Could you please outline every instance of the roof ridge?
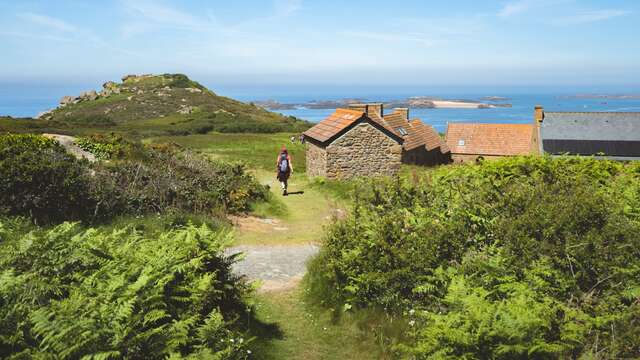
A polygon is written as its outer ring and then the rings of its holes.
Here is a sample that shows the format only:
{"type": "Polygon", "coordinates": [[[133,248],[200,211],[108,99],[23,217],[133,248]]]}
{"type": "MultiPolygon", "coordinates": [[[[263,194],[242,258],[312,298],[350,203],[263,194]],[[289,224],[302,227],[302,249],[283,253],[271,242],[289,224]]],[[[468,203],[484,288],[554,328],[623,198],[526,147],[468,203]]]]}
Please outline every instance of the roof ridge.
{"type": "Polygon", "coordinates": [[[448,122],[447,124],[448,128],[451,125],[463,125],[468,126],[466,125],[476,126],[481,125],[502,126],[515,126],[513,125],[520,126],[532,126],[535,124],[531,123],[472,123],[452,122],[448,122]]]}
{"type": "Polygon", "coordinates": [[[350,109],[342,108],[336,108],[335,111],[336,112],[355,114],[359,114],[360,115],[364,114],[364,112],[359,110],[350,109]]]}
{"type": "Polygon", "coordinates": [[[549,113],[570,114],[640,114],[640,111],[623,112],[615,111],[595,111],[591,112],[583,111],[545,111],[545,113],[549,113]]]}

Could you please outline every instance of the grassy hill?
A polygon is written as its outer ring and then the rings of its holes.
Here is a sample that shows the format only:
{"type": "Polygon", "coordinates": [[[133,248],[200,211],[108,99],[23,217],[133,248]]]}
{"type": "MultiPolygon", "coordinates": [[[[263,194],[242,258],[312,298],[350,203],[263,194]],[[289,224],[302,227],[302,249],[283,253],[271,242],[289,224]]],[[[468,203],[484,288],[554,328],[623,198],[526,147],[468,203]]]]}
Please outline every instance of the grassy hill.
{"type": "Polygon", "coordinates": [[[33,132],[48,132],[53,131],[76,134],[91,133],[103,131],[143,136],[202,134],[212,131],[231,133],[255,133],[300,132],[310,127],[309,123],[298,119],[267,111],[255,105],[220,96],[184,75],[178,74],[124,76],[122,83],[106,82],[100,92],[90,91],[76,97],[64,96],[59,107],[33,120],[0,118],[0,131],[33,132]]]}

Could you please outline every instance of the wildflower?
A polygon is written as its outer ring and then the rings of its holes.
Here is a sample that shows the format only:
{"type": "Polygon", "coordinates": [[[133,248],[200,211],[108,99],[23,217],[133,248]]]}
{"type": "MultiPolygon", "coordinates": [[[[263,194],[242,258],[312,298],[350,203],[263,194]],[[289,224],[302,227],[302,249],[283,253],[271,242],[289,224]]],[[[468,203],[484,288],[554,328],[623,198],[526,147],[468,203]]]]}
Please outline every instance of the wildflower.
{"type": "Polygon", "coordinates": [[[247,350],[247,354],[251,354],[253,352],[251,350],[247,350]]]}
{"type": "Polygon", "coordinates": [[[414,320],[410,320],[412,321],[409,321],[409,324],[412,328],[415,324],[415,321],[414,320]]]}
{"type": "Polygon", "coordinates": [[[409,313],[412,317],[415,313],[415,310],[413,309],[412,308],[409,312],[409,313]]]}

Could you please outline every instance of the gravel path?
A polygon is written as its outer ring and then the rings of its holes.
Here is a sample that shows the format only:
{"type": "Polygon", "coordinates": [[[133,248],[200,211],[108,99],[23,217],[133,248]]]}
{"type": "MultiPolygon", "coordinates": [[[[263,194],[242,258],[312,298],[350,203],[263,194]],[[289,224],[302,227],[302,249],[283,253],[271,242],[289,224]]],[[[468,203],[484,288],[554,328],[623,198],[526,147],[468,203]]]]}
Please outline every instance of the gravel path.
{"type": "Polygon", "coordinates": [[[76,138],[71,136],[56,134],[43,134],[43,136],[55,140],[59,143],[71,154],[80,159],[85,158],[91,162],[95,162],[96,160],[95,156],[91,153],[84,150],[77,146],[75,143],[76,138]]]}
{"type": "Polygon", "coordinates": [[[230,248],[225,251],[228,255],[240,252],[245,253],[245,258],[241,261],[235,264],[233,268],[235,272],[246,276],[250,280],[261,280],[262,284],[260,290],[265,292],[282,290],[294,287],[304,274],[306,270],[306,262],[319,251],[318,246],[312,245],[290,245],[268,246],[250,246],[244,245],[230,248]]]}

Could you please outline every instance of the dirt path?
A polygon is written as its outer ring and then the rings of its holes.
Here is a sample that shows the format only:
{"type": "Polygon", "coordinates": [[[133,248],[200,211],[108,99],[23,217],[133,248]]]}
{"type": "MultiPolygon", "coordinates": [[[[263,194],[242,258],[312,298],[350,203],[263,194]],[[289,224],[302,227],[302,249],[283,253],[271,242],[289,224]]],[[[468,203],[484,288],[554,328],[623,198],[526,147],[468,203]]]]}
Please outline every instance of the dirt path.
{"type": "Polygon", "coordinates": [[[289,189],[303,193],[284,197],[280,193],[277,184],[269,173],[259,173],[259,177],[262,183],[269,185],[277,202],[285,209],[285,214],[279,217],[273,216],[266,217],[246,216],[231,218],[236,230],[236,246],[226,250],[228,254],[244,252],[244,259],[234,265],[234,270],[239,274],[245,275],[250,281],[260,281],[260,292],[269,292],[289,290],[295,287],[305,274],[307,261],[319,251],[318,245],[323,233],[323,226],[330,222],[336,208],[335,203],[325,194],[309,185],[304,177],[292,178],[289,189]]]}
{"type": "Polygon", "coordinates": [[[244,253],[245,258],[234,265],[234,270],[239,274],[245,275],[251,281],[257,280],[261,281],[260,292],[280,291],[294,288],[302,278],[306,270],[306,262],[319,251],[318,246],[309,244],[310,245],[247,245],[239,246],[227,249],[227,254],[234,254],[240,252],[244,253]]]}
{"type": "Polygon", "coordinates": [[[91,162],[95,162],[96,160],[95,156],[91,153],[84,150],[77,146],[75,143],[76,138],[71,136],[56,134],[43,134],[43,136],[57,141],[59,143],[71,154],[80,159],[85,158],[91,162]]]}

